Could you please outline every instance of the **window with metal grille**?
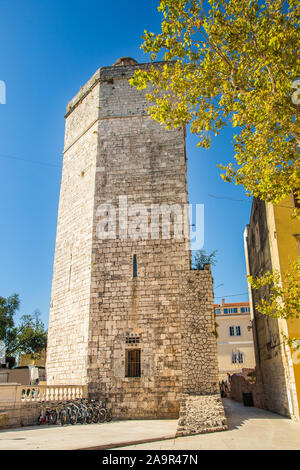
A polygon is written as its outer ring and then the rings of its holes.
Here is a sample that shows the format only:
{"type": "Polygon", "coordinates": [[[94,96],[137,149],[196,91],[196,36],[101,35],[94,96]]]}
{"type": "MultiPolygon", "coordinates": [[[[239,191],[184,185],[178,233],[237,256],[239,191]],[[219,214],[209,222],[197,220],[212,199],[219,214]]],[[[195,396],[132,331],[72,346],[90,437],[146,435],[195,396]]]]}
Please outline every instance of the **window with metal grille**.
{"type": "Polygon", "coordinates": [[[130,336],[126,336],[126,344],[139,344],[140,340],[140,339],[139,335],[128,335],[130,336]]]}
{"type": "Polygon", "coordinates": [[[229,328],[229,334],[230,336],[234,336],[234,328],[235,327],[231,326],[229,328]]]}
{"type": "Polygon", "coordinates": [[[236,336],[241,336],[241,327],[240,326],[236,326],[236,336]]]}
{"type": "Polygon", "coordinates": [[[125,377],[141,377],[141,350],[139,349],[128,349],[124,352],[126,353],[125,360],[125,377]]]}
{"type": "Polygon", "coordinates": [[[234,364],[241,363],[239,364],[244,363],[244,353],[243,353],[239,351],[232,351],[232,363],[234,364]]]}

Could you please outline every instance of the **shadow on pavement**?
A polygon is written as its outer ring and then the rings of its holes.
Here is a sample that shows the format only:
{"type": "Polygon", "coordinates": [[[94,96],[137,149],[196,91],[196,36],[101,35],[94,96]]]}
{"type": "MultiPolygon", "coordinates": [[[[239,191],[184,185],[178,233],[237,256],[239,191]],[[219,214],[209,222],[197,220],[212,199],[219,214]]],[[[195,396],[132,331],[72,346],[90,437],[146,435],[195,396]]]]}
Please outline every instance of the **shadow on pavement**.
{"type": "Polygon", "coordinates": [[[237,429],[242,426],[247,420],[252,419],[270,419],[283,420],[292,421],[288,418],[271,412],[263,409],[253,407],[245,406],[241,403],[228,398],[223,398],[222,400],[225,412],[226,417],[228,422],[229,430],[237,429]]]}

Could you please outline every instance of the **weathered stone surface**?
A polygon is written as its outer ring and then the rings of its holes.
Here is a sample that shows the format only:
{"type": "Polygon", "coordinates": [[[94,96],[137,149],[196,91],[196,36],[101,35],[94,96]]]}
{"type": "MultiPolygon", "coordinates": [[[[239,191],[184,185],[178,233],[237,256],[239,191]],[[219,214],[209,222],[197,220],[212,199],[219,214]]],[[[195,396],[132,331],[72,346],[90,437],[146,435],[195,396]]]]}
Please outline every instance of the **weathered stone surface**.
{"type": "Polygon", "coordinates": [[[250,380],[249,376],[247,374],[247,369],[243,369],[242,373],[232,374],[230,381],[230,393],[232,399],[243,403],[243,393],[251,393],[253,400],[253,405],[258,408],[263,408],[264,404],[264,397],[262,384],[260,383],[254,377],[254,380],[250,380]]]}
{"type": "MultiPolygon", "coordinates": [[[[1,405],[0,412],[0,429],[11,428],[23,426],[37,425],[41,410],[41,403],[17,403],[15,404],[9,404],[1,405]]],[[[47,402],[44,403],[47,405],[47,402]]]]}
{"type": "Polygon", "coordinates": [[[219,395],[184,395],[182,398],[179,421],[178,424],[177,437],[187,435],[227,430],[228,429],[227,422],[225,417],[223,405],[219,395]]]}
{"type": "MultiPolygon", "coordinates": [[[[54,267],[47,359],[47,379],[49,384],[87,384],[90,397],[105,396],[115,418],[145,418],[178,417],[182,393],[218,394],[216,344],[214,332],[212,281],[209,269],[195,273],[190,270],[189,240],[185,237],[166,239],[161,237],[135,240],[130,237],[104,240],[96,236],[99,219],[98,207],[102,204],[119,205],[119,196],[127,196],[128,205],[143,204],[149,208],[154,204],[177,204],[181,206],[188,203],[186,174],[185,129],[166,130],[147,116],[145,93],[130,86],[128,79],[138,67],[148,68],[149,64],[136,65],[120,65],[99,69],[67,107],[65,145],[54,267]],[[138,346],[126,344],[126,338],[130,335],[138,336],[141,353],[141,378],[125,377],[125,350],[138,346]],[[137,260],[137,278],[133,277],[133,255],[137,260]]],[[[117,209],[116,216],[120,223],[127,217],[122,210],[117,209]]]]}

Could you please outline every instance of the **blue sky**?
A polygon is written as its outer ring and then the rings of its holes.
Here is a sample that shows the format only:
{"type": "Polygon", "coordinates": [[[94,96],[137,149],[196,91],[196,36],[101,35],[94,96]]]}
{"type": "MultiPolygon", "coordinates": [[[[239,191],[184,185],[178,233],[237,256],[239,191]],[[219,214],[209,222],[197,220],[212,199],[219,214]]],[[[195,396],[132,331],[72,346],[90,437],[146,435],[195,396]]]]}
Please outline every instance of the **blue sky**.
{"type": "MultiPolygon", "coordinates": [[[[64,136],[64,116],[66,105],[99,67],[113,64],[119,57],[130,56],[141,62],[147,62],[149,58],[140,48],[142,34],[145,29],[159,32],[161,15],[156,11],[157,1],[117,0],[113,2],[90,0],[84,2],[76,0],[0,0],[0,34],[1,56],[0,79],[6,82],[6,105],[0,104],[0,157],[1,173],[0,194],[1,216],[0,243],[0,296],[7,296],[13,293],[19,293],[21,301],[20,315],[39,309],[46,325],[48,321],[62,159],[62,152],[64,136]]],[[[218,302],[224,296],[227,301],[247,301],[247,295],[239,295],[247,291],[243,245],[243,230],[250,217],[251,199],[247,197],[243,188],[222,182],[216,163],[226,163],[233,159],[232,132],[229,128],[214,140],[211,150],[201,150],[196,147],[197,137],[188,135],[187,142],[189,199],[193,203],[203,203],[205,207],[205,250],[210,253],[217,248],[217,264],[213,269],[214,282],[217,287],[215,293],[218,302]]]]}

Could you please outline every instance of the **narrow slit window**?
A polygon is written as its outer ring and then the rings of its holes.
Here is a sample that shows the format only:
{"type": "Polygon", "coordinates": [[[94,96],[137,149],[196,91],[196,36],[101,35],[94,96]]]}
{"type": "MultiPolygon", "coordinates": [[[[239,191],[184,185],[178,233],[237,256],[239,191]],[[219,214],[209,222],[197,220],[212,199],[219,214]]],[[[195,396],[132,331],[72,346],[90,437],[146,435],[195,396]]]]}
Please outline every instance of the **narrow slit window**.
{"type": "Polygon", "coordinates": [[[240,363],[244,363],[244,354],[240,352],[238,352],[238,362],[240,363]]]}
{"type": "Polygon", "coordinates": [[[233,364],[237,363],[237,354],[233,352],[232,353],[232,362],[233,364]]]}
{"type": "Polygon", "coordinates": [[[71,285],[72,269],[72,253],[70,253],[70,262],[69,273],[68,286],[68,290],[70,290],[71,285]]]}
{"type": "Polygon", "coordinates": [[[136,278],[137,276],[137,257],[135,253],[133,256],[133,277],[136,278]]]}
{"type": "Polygon", "coordinates": [[[141,377],[141,350],[139,349],[128,349],[124,352],[126,353],[125,362],[125,377],[141,377]]]}

